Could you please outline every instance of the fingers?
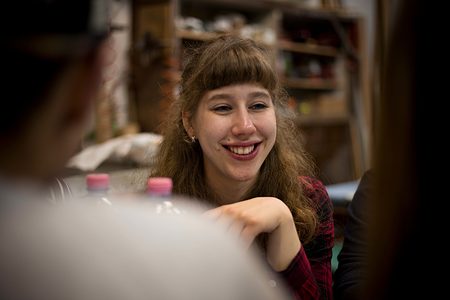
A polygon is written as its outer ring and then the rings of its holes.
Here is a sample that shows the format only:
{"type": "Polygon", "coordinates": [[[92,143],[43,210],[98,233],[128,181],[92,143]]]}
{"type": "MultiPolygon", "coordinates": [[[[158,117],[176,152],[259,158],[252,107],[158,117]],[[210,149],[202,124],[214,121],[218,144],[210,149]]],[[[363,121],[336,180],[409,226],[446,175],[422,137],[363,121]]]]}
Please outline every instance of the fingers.
{"type": "Polygon", "coordinates": [[[250,248],[258,233],[256,232],[254,227],[250,226],[244,226],[239,235],[240,238],[244,244],[244,246],[246,249],[250,248]]]}
{"type": "Polygon", "coordinates": [[[220,207],[205,212],[203,215],[207,218],[221,225],[227,233],[238,238],[242,243],[247,250],[250,247],[258,233],[257,226],[250,222],[246,222],[237,216],[238,215],[228,214],[225,209],[220,207]]]}
{"type": "Polygon", "coordinates": [[[247,224],[239,220],[232,218],[228,216],[225,216],[219,221],[226,222],[226,232],[231,235],[236,237],[240,240],[246,250],[249,248],[253,242],[256,236],[255,232],[256,232],[254,227],[247,224]]]}
{"type": "Polygon", "coordinates": [[[220,207],[218,208],[207,210],[207,211],[203,213],[203,216],[207,218],[212,220],[216,220],[220,217],[221,213],[220,207]]]}
{"type": "Polygon", "coordinates": [[[242,224],[230,216],[223,212],[223,211],[220,206],[219,208],[212,209],[205,212],[203,215],[205,217],[216,223],[218,223],[223,227],[226,232],[230,231],[234,233],[235,235],[240,233],[242,229],[242,224]]]}

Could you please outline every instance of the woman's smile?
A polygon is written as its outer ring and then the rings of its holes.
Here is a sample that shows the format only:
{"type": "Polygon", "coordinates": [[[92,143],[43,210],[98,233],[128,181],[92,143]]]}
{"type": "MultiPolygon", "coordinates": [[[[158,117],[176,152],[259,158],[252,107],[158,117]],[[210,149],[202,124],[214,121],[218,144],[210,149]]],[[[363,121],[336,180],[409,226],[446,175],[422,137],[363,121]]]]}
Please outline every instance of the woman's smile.
{"type": "Polygon", "coordinates": [[[255,144],[243,146],[229,146],[223,145],[225,146],[223,147],[229,151],[231,157],[238,160],[251,160],[257,156],[258,152],[258,146],[262,143],[255,143],[255,144]]]}

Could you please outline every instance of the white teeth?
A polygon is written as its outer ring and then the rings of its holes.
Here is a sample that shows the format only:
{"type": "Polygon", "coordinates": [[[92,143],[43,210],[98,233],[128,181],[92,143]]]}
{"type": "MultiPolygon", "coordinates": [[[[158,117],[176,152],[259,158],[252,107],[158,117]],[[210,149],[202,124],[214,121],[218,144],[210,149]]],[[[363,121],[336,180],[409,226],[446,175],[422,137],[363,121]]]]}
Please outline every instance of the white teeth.
{"type": "Polygon", "coordinates": [[[233,153],[241,155],[245,155],[250,153],[254,150],[255,146],[253,144],[252,146],[242,147],[236,147],[230,146],[229,148],[233,153]]]}

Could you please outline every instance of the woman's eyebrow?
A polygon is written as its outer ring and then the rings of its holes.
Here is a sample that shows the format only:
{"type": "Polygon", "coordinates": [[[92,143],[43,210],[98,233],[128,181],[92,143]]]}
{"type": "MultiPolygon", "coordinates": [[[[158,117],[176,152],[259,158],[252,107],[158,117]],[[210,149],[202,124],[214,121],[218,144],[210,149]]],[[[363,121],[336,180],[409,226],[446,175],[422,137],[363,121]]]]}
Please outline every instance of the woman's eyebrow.
{"type": "Polygon", "coordinates": [[[233,98],[230,94],[224,93],[218,93],[220,94],[215,94],[209,97],[208,99],[209,101],[214,100],[229,100],[233,98]]]}
{"type": "Polygon", "coordinates": [[[249,98],[266,98],[270,99],[271,98],[269,94],[265,92],[261,91],[255,91],[257,92],[253,92],[249,94],[249,98]]]}
{"type": "MultiPolygon", "coordinates": [[[[209,101],[218,100],[230,100],[234,98],[233,95],[226,93],[220,93],[212,95],[208,99],[209,101]]],[[[247,95],[247,98],[251,99],[260,98],[264,98],[269,99],[271,98],[269,94],[267,92],[259,91],[254,91],[256,92],[252,92],[247,95]]]]}

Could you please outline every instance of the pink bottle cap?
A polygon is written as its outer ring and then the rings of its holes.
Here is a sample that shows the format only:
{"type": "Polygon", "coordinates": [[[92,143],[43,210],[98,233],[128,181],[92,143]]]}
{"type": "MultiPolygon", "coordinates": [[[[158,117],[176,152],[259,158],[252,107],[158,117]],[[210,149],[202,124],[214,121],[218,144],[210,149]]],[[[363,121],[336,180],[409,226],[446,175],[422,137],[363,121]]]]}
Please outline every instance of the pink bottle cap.
{"type": "Polygon", "coordinates": [[[88,189],[95,190],[103,189],[107,189],[109,186],[109,174],[103,173],[91,173],[93,174],[88,174],[86,177],[86,182],[88,189]]]}
{"type": "Polygon", "coordinates": [[[173,185],[173,182],[171,178],[167,177],[152,177],[148,179],[147,186],[147,192],[149,193],[161,195],[167,195],[171,194],[173,185]]]}

